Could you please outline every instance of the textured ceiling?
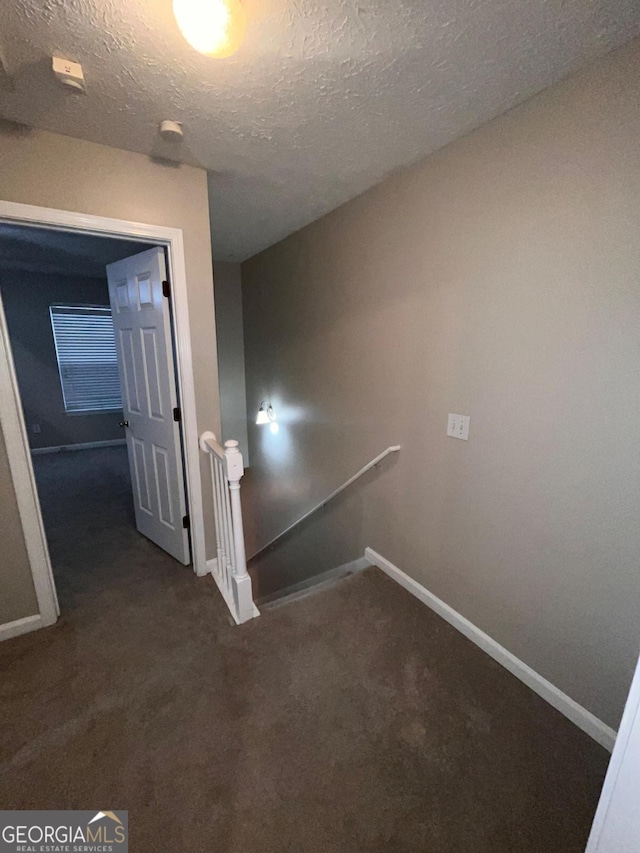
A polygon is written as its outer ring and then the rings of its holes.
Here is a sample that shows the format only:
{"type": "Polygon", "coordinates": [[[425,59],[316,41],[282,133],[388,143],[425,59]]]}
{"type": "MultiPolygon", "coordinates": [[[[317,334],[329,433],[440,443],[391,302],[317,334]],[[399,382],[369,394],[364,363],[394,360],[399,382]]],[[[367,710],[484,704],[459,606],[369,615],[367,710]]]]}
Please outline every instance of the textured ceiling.
{"type": "Polygon", "coordinates": [[[398,167],[411,163],[504,111],[640,32],[639,0],[324,0],[244,0],[249,24],[246,42],[237,54],[225,60],[206,59],[183,42],[171,14],[171,0],[2,0],[0,7],[0,54],[14,90],[0,86],[0,114],[4,118],[121,148],[197,164],[209,170],[215,257],[222,260],[242,260],[355,196],[398,167]],[[83,63],[88,95],[68,95],[52,78],[49,59],[54,53],[83,63]],[[187,135],[181,148],[160,142],[155,131],[163,117],[182,121],[187,135]]]}
{"type": "Polygon", "coordinates": [[[2,269],[16,269],[46,274],[106,278],[105,265],[145,250],[150,245],[117,239],[80,234],[72,234],[55,230],[4,224],[0,224],[0,280],[2,269]]]}

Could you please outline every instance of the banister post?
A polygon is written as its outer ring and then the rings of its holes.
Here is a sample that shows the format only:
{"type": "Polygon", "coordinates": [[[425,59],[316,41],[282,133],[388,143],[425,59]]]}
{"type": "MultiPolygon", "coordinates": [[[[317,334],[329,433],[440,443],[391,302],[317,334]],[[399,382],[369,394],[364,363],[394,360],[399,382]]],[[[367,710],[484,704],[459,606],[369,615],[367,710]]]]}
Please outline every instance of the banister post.
{"type": "Polygon", "coordinates": [[[243,622],[254,617],[254,611],[251,584],[251,579],[247,571],[242,514],[240,495],[240,481],[244,473],[243,460],[238,441],[230,440],[225,442],[226,475],[229,483],[235,555],[234,595],[239,621],[243,622]]]}

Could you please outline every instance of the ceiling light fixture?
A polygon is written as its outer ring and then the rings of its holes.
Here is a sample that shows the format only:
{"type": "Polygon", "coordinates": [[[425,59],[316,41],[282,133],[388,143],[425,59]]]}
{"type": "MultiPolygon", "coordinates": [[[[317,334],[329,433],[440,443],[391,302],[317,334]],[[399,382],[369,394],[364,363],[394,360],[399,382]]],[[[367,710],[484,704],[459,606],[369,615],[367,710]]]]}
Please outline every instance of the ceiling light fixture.
{"type": "Polygon", "coordinates": [[[275,414],[272,406],[263,401],[260,406],[256,420],[256,425],[262,425],[271,423],[275,421],[275,414]],[[267,407],[265,410],[265,404],[267,407]]]}
{"type": "Polygon", "coordinates": [[[209,57],[224,58],[236,52],[244,39],[246,28],[246,16],[240,0],[173,0],[173,12],[182,35],[195,50],[209,57]]]}

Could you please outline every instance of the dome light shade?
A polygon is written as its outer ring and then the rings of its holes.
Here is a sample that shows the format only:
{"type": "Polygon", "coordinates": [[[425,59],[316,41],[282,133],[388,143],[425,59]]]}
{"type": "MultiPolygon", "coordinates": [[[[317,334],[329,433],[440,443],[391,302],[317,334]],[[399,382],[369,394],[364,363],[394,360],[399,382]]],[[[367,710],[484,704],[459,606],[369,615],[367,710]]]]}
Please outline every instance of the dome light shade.
{"type": "Polygon", "coordinates": [[[230,56],[240,47],[246,33],[246,15],[240,0],[173,0],[173,12],[182,35],[195,50],[207,56],[219,58],[230,56]]]}

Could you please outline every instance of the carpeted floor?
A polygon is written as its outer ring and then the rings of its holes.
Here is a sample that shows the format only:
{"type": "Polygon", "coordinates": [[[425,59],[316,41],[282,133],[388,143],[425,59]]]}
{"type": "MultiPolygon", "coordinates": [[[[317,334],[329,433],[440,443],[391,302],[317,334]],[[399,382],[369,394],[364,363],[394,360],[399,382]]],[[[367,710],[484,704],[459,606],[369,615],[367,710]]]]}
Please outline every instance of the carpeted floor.
{"type": "Polygon", "coordinates": [[[295,602],[277,607],[242,628],[232,626],[211,581],[197,579],[133,530],[125,460],[118,449],[37,459],[37,468],[64,616],[57,626],[0,644],[2,723],[0,739],[0,795],[3,808],[128,809],[132,852],[137,853],[338,853],[419,851],[423,853],[569,853],[583,851],[607,763],[605,752],[493,661],[375,568],[295,602]]]}

